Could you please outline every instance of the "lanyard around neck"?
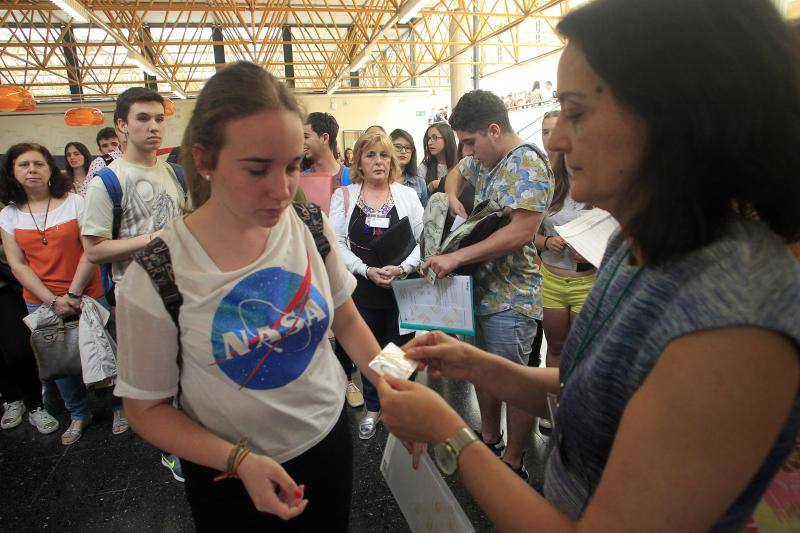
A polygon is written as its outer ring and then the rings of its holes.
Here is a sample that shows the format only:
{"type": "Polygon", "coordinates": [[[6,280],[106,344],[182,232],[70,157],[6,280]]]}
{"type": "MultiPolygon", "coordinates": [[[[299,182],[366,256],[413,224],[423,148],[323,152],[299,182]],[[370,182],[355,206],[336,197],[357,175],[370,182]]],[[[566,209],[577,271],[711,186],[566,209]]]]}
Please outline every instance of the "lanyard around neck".
{"type": "Polygon", "coordinates": [[[630,278],[626,284],[609,312],[600,324],[592,332],[592,327],[611,284],[615,278],[618,271],[623,261],[631,254],[628,249],[621,257],[614,267],[612,272],[604,286],[597,304],[594,309],[584,334],[580,342],[570,365],[562,377],[560,384],[560,390],[562,394],[566,384],[575,369],[582,359],[588,346],[615,313],[619,305],[635,281],[643,271],[643,267],[639,268],[630,278]]]}

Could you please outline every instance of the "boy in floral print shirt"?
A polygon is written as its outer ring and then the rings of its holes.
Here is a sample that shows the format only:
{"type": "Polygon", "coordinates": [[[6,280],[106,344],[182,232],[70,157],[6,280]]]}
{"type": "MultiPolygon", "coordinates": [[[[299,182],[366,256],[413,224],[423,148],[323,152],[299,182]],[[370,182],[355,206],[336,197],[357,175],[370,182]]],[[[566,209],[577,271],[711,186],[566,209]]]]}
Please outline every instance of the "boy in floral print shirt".
{"type": "MultiPolygon", "coordinates": [[[[543,155],[532,145],[526,144],[512,131],[504,104],[495,94],[478,89],[464,95],[453,110],[450,122],[463,145],[474,150],[474,155],[463,159],[445,180],[451,211],[466,218],[464,207],[457,199],[466,181],[475,186],[475,203],[490,199],[511,210],[511,222],[483,241],[449,254],[432,257],[421,268],[432,269],[440,279],[464,264],[481,263],[475,277],[476,315],[476,346],[520,364],[526,364],[537,329],[535,319],[541,319],[541,280],[535,260],[536,253],[532,240],[553,195],[553,177],[543,155]]],[[[522,477],[527,479],[527,473],[522,462],[524,450],[534,420],[530,415],[512,406],[507,405],[508,447],[503,444],[500,429],[500,400],[476,388],[481,417],[481,437],[499,456],[505,448],[503,460],[522,477]]]]}

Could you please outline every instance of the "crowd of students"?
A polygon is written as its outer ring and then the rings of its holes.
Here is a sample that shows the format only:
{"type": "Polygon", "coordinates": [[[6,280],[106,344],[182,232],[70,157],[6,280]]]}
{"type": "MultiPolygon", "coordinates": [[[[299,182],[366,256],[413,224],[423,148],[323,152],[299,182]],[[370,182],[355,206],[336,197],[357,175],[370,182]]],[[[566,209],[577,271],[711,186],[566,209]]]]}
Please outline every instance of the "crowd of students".
{"type": "MultiPolygon", "coordinates": [[[[598,0],[567,15],[557,27],[567,43],[558,67],[560,111],[546,114],[542,121],[543,151],[515,135],[503,100],[486,90],[465,93],[447,119],[427,127],[419,159],[412,135],[371,125],[340,162],[337,122],[329,113],[304,114],[290,90],[260,67],[243,61],[218,71],[202,88],[184,135],[177,167],[156,158],[166,127],[162,96],[145,88],[131,88],[118,97],[112,130],[97,134],[102,156],[93,160],[82,143],[65,147],[66,171],[61,173],[46,147],[27,142],[8,149],[0,185],[2,239],[9,268],[0,282],[3,327],[0,366],[4,430],[21,424],[25,410],[40,433],[54,433],[60,424],[45,410],[23,316],[43,306],[66,319],[79,315],[84,295],[116,309],[118,374],[111,403],[114,434],[131,428],[162,451],[162,460],[184,484],[195,523],[200,531],[220,530],[232,519],[242,528],[347,531],[354,457],[343,405],[366,406],[357,434],[368,440],[382,421],[418,457],[428,443],[445,473],[459,472],[466,487],[500,530],[649,529],[740,530],[793,444],[800,424],[797,302],[800,295],[800,266],[786,245],[800,239],[800,216],[796,210],[800,101],[800,42],[767,1],[642,3],[631,0],[598,0]],[[402,336],[391,282],[416,273],[441,279],[465,267],[474,268],[476,336],[467,343],[439,332],[402,336]],[[444,201],[451,216],[469,217],[472,207],[486,201],[507,213],[508,222],[483,240],[449,253],[426,256],[419,246],[426,206],[444,201]],[[476,432],[439,396],[425,385],[376,374],[367,364],[388,341],[397,343],[431,375],[469,380],[475,387],[481,419],[476,432]],[[593,207],[609,210],[620,223],[598,271],[554,231],[593,207]],[[523,455],[536,417],[555,439],[541,495],[528,484],[523,455]],[[329,219],[297,196],[303,171],[334,176],[329,219]],[[377,243],[384,234],[401,235],[405,229],[413,245],[390,261],[377,243]],[[104,180],[92,176],[107,166],[123,194],[117,209],[104,180]],[[754,87],[766,87],[759,109],[739,105],[754,87]],[[548,342],[546,368],[539,368],[537,338],[543,328],[548,342]],[[114,286],[104,292],[97,264],[110,264],[114,286]],[[505,402],[507,435],[501,431],[501,407],[505,402]],[[360,371],[363,395],[352,379],[360,371]]],[[[75,443],[92,419],[80,377],[54,380],[72,421],[61,442],[75,443]]]]}

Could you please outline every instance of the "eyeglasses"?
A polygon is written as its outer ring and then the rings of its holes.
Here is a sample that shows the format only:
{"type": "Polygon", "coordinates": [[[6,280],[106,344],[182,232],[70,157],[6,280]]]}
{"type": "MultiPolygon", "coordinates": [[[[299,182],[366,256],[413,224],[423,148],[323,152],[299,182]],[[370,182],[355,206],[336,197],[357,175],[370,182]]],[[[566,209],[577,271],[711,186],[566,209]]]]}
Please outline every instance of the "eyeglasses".
{"type": "Polygon", "coordinates": [[[413,147],[406,145],[394,144],[393,146],[397,153],[409,153],[413,152],[413,147]]]}
{"type": "Polygon", "coordinates": [[[435,135],[431,135],[428,139],[428,143],[435,142],[441,140],[445,139],[444,138],[443,136],[435,135]]]}

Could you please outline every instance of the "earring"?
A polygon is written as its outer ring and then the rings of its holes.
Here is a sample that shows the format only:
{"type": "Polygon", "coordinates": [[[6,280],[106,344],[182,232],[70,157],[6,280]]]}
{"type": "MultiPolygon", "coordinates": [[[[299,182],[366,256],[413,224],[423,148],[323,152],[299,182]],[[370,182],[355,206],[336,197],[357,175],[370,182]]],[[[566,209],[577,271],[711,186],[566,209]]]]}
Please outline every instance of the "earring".
{"type": "Polygon", "coordinates": [[[210,174],[207,174],[202,176],[206,181],[210,181],[211,177],[210,174]]]}

